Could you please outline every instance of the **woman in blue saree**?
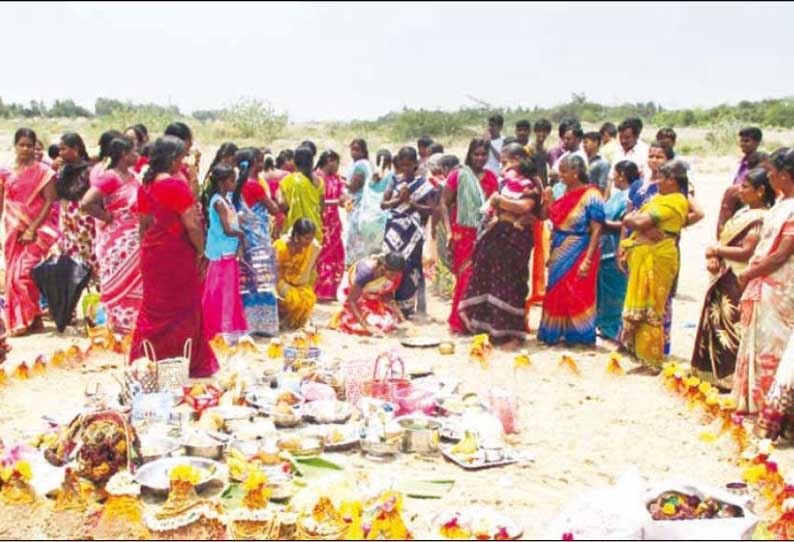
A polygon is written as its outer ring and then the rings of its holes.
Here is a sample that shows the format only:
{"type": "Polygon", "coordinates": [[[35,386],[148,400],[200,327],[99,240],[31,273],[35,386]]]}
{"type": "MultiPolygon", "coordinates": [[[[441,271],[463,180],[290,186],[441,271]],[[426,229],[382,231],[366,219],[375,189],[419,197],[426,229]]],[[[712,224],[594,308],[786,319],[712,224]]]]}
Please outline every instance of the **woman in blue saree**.
{"type": "Polygon", "coordinates": [[[424,226],[435,207],[435,188],[422,177],[415,177],[418,161],[416,150],[410,147],[403,147],[399,152],[397,158],[401,168],[401,176],[395,179],[394,185],[387,187],[381,208],[389,210],[389,217],[386,223],[383,247],[384,252],[395,252],[401,254],[406,261],[400,285],[395,294],[395,299],[406,317],[410,317],[415,312],[420,279],[423,273],[422,256],[424,241],[424,226]]]}
{"type": "Polygon", "coordinates": [[[236,161],[239,172],[237,187],[233,197],[233,201],[238,212],[240,225],[245,235],[244,257],[240,267],[240,288],[245,316],[248,323],[249,333],[256,335],[276,336],[279,331],[279,321],[276,294],[276,266],[273,248],[271,244],[270,221],[269,213],[276,214],[279,210],[277,205],[270,197],[267,190],[258,182],[258,175],[263,170],[264,156],[260,150],[251,148],[238,151],[236,161]]]}

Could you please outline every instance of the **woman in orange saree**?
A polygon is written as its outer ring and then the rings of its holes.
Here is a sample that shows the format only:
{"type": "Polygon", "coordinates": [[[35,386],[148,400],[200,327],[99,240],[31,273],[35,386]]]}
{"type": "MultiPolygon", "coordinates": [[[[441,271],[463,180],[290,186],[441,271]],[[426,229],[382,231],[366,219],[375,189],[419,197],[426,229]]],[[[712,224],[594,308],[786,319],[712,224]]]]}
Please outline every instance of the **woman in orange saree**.
{"type": "Polygon", "coordinates": [[[5,280],[5,290],[7,309],[7,321],[12,335],[19,335],[41,328],[40,294],[31,275],[32,269],[44,259],[58,237],[57,220],[51,209],[57,197],[53,179],[54,173],[50,167],[35,161],[34,154],[36,135],[32,130],[22,128],[17,131],[14,138],[17,156],[16,169],[0,169],[0,208],[3,212],[6,237],[4,249],[6,271],[5,280]]]}

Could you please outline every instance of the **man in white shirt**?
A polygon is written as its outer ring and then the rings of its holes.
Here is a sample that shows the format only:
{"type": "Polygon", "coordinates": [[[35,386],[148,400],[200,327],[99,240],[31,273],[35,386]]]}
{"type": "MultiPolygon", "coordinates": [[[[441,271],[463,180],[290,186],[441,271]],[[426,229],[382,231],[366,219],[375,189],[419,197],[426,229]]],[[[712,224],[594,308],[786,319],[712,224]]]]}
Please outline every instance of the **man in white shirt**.
{"type": "Polygon", "coordinates": [[[485,139],[489,140],[490,146],[488,156],[488,160],[486,163],[485,168],[490,170],[498,176],[501,170],[501,163],[500,156],[504,141],[504,137],[500,135],[504,124],[504,117],[499,114],[495,114],[488,118],[488,137],[485,139]]]}
{"type": "Polygon", "coordinates": [[[618,127],[618,133],[619,145],[615,152],[615,156],[610,175],[610,179],[614,179],[614,167],[618,162],[626,160],[633,162],[637,165],[640,174],[643,178],[650,174],[647,165],[649,145],[639,139],[643,126],[642,120],[636,117],[624,120],[618,127]]]}
{"type": "Polygon", "coordinates": [[[551,170],[550,179],[553,189],[553,195],[555,200],[562,196],[565,192],[565,185],[560,181],[559,174],[559,169],[561,162],[569,156],[579,156],[587,168],[588,162],[588,157],[581,144],[584,133],[578,122],[565,131],[563,135],[563,147],[565,151],[557,160],[553,165],[551,170]]]}

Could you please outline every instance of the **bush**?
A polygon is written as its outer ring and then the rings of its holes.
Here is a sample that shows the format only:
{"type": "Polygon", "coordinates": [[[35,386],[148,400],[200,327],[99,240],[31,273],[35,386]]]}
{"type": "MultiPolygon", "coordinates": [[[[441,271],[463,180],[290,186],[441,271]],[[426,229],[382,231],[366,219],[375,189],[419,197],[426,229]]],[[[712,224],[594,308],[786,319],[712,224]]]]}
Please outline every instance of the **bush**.
{"type": "Polygon", "coordinates": [[[237,137],[249,139],[255,139],[270,144],[282,134],[287,125],[288,117],[287,113],[278,113],[269,103],[265,103],[253,98],[242,98],[223,112],[222,116],[225,126],[224,132],[226,137],[237,137]]]}
{"type": "Polygon", "coordinates": [[[63,117],[67,118],[82,117],[88,118],[93,116],[91,112],[85,108],[76,104],[73,100],[68,99],[66,100],[55,100],[54,105],[45,113],[49,117],[58,118],[63,117]]]}

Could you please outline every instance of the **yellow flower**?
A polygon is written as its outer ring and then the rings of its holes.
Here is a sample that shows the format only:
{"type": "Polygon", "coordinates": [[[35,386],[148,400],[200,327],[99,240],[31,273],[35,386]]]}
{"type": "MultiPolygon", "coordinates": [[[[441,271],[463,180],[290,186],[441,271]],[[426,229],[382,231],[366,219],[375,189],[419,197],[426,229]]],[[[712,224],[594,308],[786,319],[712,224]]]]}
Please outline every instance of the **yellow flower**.
{"type": "Polygon", "coordinates": [[[711,392],[712,388],[711,384],[707,382],[701,382],[699,386],[698,387],[699,391],[705,396],[706,396],[711,392]]]}
{"type": "Polygon", "coordinates": [[[663,375],[668,378],[672,377],[679,369],[678,365],[674,362],[668,362],[663,365],[663,375]]]}
{"type": "Polygon", "coordinates": [[[613,352],[610,356],[608,365],[606,370],[608,374],[615,376],[622,376],[625,372],[620,363],[622,357],[617,352],[613,352]]]}
{"type": "Polygon", "coordinates": [[[268,347],[267,354],[270,359],[275,359],[281,357],[283,350],[283,346],[281,340],[277,338],[273,338],[270,342],[268,347]]]}
{"type": "Polygon", "coordinates": [[[720,401],[719,394],[712,391],[712,392],[707,395],[705,401],[707,405],[712,406],[718,405],[720,401]]]}
{"type": "Polygon", "coordinates": [[[524,352],[523,352],[514,358],[514,369],[523,368],[529,368],[531,365],[531,361],[528,355],[524,352]]]}
{"type": "Polygon", "coordinates": [[[575,376],[581,376],[581,373],[576,362],[572,357],[567,355],[563,355],[560,360],[558,366],[561,367],[566,368],[572,372],[575,376]]]}
{"type": "Polygon", "coordinates": [[[263,485],[267,484],[267,478],[265,474],[261,471],[257,469],[251,469],[248,474],[243,485],[243,489],[246,491],[252,491],[258,488],[263,485]]]}
{"type": "Polygon", "coordinates": [[[4,467],[0,472],[0,478],[4,482],[8,482],[11,478],[13,475],[13,469],[10,467],[4,467]]]}
{"type": "Polygon", "coordinates": [[[730,397],[726,397],[720,401],[721,408],[727,410],[734,410],[736,409],[736,405],[735,401],[731,398],[730,397]]]}
{"type": "Polygon", "coordinates": [[[35,360],[33,365],[32,372],[35,375],[43,375],[46,371],[46,363],[43,355],[39,355],[35,360]]]}
{"type": "Polygon", "coordinates": [[[742,475],[742,479],[749,484],[754,485],[758,483],[766,474],[766,469],[765,465],[761,464],[756,464],[750,466],[743,471],[742,475]]]}
{"type": "Polygon", "coordinates": [[[670,516],[675,515],[676,511],[676,508],[674,504],[670,503],[666,503],[662,508],[662,512],[666,515],[670,516]]]}
{"type": "Polygon", "coordinates": [[[689,376],[691,377],[686,378],[684,382],[687,387],[692,388],[697,388],[700,384],[701,382],[699,378],[694,376],[689,376]]]}
{"type": "Polygon", "coordinates": [[[187,464],[181,464],[172,469],[170,473],[170,481],[175,482],[187,482],[193,485],[195,485],[199,483],[201,479],[201,472],[194,466],[187,464]]]}
{"type": "Polygon", "coordinates": [[[27,483],[32,479],[32,469],[30,464],[26,461],[23,460],[16,463],[15,468],[22,480],[27,483]]]}

